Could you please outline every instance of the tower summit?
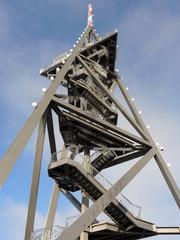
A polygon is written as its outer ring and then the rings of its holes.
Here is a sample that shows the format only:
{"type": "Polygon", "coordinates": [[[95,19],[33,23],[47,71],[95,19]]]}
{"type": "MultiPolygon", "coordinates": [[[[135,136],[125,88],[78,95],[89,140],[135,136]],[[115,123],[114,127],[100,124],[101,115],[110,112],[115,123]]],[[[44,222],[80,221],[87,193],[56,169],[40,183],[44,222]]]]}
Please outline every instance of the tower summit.
{"type": "Polygon", "coordinates": [[[92,4],[89,4],[88,7],[88,15],[87,26],[89,27],[93,27],[93,8],[92,4]]]}
{"type": "Polygon", "coordinates": [[[140,206],[134,204],[121,193],[136,175],[146,166],[149,161],[156,161],[167,184],[178,206],[180,207],[180,192],[154,141],[151,136],[124,84],[121,77],[115,69],[115,65],[117,42],[117,31],[99,38],[93,28],[93,15],[92,4],[88,5],[88,25],[73,45],[73,48],[55,57],[50,65],[41,69],[40,74],[52,81],[50,87],[46,90],[40,102],[34,105],[35,109],[6,153],[0,163],[0,185],[4,183],[37,125],[39,126],[38,133],[28,211],[25,234],[25,240],[78,240],[92,240],[139,239],[162,234],[180,234],[180,227],[159,227],[155,224],[142,219],[140,206]],[[44,229],[34,230],[34,224],[39,186],[40,174],[45,135],[46,131],[49,142],[50,156],[48,168],[48,175],[54,182],[54,186],[44,229]],[[69,226],[53,226],[60,192],[62,192],[69,201],[79,212],[79,217],[69,226]],[[105,168],[111,173],[112,167],[127,162],[139,159],[128,171],[113,184],[103,176],[102,172],[105,168]],[[118,119],[122,117],[134,128],[133,132],[125,130],[118,119]],[[124,106],[114,95],[115,88],[123,96],[128,107],[124,106]],[[103,212],[107,217],[105,221],[101,221],[98,217],[103,212]],[[75,197],[75,191],[82,195],[81,202],[75,197]],[[89,207],[89,199],[94,203],[89,207]]]}

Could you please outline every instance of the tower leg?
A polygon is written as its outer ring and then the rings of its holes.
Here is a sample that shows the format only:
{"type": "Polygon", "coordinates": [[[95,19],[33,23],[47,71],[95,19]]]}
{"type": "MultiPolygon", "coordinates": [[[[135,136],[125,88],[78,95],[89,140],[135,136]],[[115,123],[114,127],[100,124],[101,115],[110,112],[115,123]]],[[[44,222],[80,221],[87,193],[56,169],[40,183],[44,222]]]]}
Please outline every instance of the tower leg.
{"type": "Polygon", "coordinates": [[[176,183],[164,161],[160,153],[158,151],[156,155],[155,154],[155,159],[165,180],[174,198],[179,209],[180,209],[180,191],[176,183]]]}
{"type": "Polygon", "coordinates": [[[41,166],[43,150],[45,134],[46,122],[46,113],[45,113],[40,121],[39,126],[37,141],[36,147],[35,160],[33,170],[32,180],[30,197],[29,202],[27,220],[26,225],[25,236],[24,240],[30,240],[32,232],[33,232],[34,225],[35,215],[37,200],[38,190],[40,175],[41,166]]]}
{"type": "Polygon", "coordinates": [[[53,226],[56,212],[58,200],[60,192],[58,185],[55,182],[53,190],[50,204],[48,213],[46,221],[46,225],[45,228],[48,228],[53,226]]]}
{"type": "MultiPolygon", "coordinates": [[[[88,209],[89,205],[89,199],[87,195],[83,192],[82,193],[82,200],[81,213],[83,213],[88,209]]],[[[90,152],[88,148],[85,147],[84,150],[84,167],[85,171],[88,171],[89,165],[90,156],[90,152]]],[[[80,236],[80,240],[88,240],[88,233],[84,231],[85,232],[82,232],[80,236]]]]}

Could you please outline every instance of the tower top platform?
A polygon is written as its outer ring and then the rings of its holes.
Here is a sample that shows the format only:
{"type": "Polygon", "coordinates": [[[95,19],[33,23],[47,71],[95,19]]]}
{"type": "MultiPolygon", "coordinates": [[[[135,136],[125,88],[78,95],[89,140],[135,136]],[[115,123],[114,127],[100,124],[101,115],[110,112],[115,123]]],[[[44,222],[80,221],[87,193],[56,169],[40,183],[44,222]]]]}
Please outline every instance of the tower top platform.
{"type": "MultiPolygon", "coordinates": [[[[87,41],[81,49],[81,54],[85,55],[86,56],[89,51],[94,51],[97,49],[105,47],[108,51],[109,65],[109,70],[113,72],[114,72],[115,67],[116,53],[117,39],[118,35],[118,31],[116,30],[112,31],[114,32],[109,33],[105,36],[100,36],[96,34],[94,29],[92,28],[90,35],[93,34],[94,36],[89,43],[87,41]]],[[[55,57],[52,62],[48,65],[40,69],[40,75],[47,77],[51,76],[49,74],[53,73],[57,67],[61,66],[68,58],[71,54],[70,52],[65,52],[55,57]]]]}

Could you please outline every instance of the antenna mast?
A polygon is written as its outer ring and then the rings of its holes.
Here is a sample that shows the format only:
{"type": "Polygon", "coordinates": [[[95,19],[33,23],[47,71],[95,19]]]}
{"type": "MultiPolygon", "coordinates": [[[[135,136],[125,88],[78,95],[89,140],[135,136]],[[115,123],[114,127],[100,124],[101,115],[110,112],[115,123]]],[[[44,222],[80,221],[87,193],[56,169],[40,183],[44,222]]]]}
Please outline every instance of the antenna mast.
{"type": "Polygon", "coordinates": [[[88,15],[87,26],[89,27],[93,27],[94,23],[93,25],[93,9],[92,4],[88,4],[88,15]]]}

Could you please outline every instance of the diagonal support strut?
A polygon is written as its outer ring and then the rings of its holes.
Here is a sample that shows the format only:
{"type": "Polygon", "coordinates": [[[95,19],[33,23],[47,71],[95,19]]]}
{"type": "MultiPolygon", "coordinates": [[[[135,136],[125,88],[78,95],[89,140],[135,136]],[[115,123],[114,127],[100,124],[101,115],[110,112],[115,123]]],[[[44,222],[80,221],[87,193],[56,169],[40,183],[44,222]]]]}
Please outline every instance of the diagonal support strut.
{"type": "Polygon", "coordinates": [[[65,76],[67,72],[71,66],[75,58],[80,51],[84,41],[88,35],[91,29],[92,28],[88,27],[83,36],[77,45],[74,49],[74,50],[68,58],[66,62],[59,73],[57,73],[56,77],[44,95],[36,108],[30,116],[19,133],[10,147],[4,156],[0,163],[0,186],[2,186],[6,180],[8,176],[16,162],[17,159],[31,136],[33,132],[33,131],[43,115],[47,108],[59,85],[65,76]]]}
{"type": "Polygon", "coordinates": [[[95,80],[100,87],[101,85],[101,87],[107,95],[114,103],[119,110],[125,117],[129,122],[137,131],[143,138],[147,140],[147,137],[144,131],[139,125],[131,116],[127,111],[121,104],[109,91],[98,78],[93,72],[87,64],[82,58],[81,56],[77,56],[77,57],[82,64],[83,66],[88,72],[95,80]]]}
{"type": "Polygon", "coordinates": [[[36,207],[37,203],[38,191],[40,177],[40,173],[42,160],[43,149],[45,136],[46,122],[46,113],[45,113],[42,118],[39,124],[38,136],[37,138],[36,151],[32,177],[31,190],[29,202],[28,212],[26,225],[25,238],[24,237],[25,240],[30,239],[31,235],[32,231],[33,232],[35,216],[36,207]]]}
{"type": "Polygon", "coordinates": [[[55,240],[68,240],[66,239],[76,240],[81,233],[82,232],[86,229],[88,228],[88,227],[93,221],[115,198],[127,185],[150,160],[154,155],[154,149],[151,149],[148,153],[143,156],[141,160],[140,160],[132,167],[107,191],[84,213],[65,231],[55,240]]]}

